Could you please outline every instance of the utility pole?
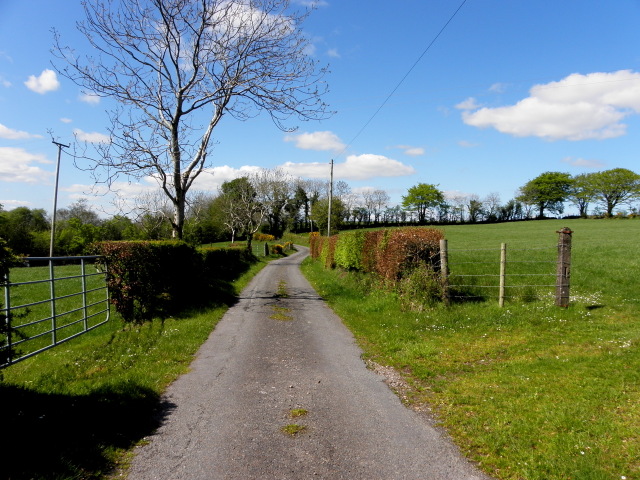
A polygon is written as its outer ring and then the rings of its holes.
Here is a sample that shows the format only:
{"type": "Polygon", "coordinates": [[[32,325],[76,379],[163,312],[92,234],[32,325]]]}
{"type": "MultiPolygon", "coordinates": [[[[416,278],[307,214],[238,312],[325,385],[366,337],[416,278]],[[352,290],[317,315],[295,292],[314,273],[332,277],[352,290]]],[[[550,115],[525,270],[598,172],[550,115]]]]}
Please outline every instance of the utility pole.
{"type": "Polygon", "coordinates": [[[61,155],[61,148],[69,148],[69,145],[65,145],[52,140],[53,144],[57,145],[58,149],[56,175],[54,195],[51,228],[51,230],[49,256],[53,258],[53,253],[55,230],[57,203],[58,186],[60,165],[61,155]]]}
{"type": "Polygon", "coordinates": [[[329,193],[328,214],[328,218],[327,237],[331,236],[331,216],[332,210],[333,188],[333,173],[334,161],[332,158],[330,164],[331,165],[330,170],[330,189],[329,193]]]}

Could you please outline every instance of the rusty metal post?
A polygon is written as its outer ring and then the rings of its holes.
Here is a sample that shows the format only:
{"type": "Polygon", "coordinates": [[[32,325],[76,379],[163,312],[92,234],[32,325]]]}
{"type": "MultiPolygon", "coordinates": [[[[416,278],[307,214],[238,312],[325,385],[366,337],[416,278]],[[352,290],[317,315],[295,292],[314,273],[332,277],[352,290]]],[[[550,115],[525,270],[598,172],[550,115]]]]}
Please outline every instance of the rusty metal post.
{"type": "Polygon", "coordinates": [[[570,228],[565,227],[562,230],[555,232],[559,234],[558,247],[557,275],[556,282],[556,295],[555,306],[568,307],[570,298],[570,277],[572,232],[570,228]]]}

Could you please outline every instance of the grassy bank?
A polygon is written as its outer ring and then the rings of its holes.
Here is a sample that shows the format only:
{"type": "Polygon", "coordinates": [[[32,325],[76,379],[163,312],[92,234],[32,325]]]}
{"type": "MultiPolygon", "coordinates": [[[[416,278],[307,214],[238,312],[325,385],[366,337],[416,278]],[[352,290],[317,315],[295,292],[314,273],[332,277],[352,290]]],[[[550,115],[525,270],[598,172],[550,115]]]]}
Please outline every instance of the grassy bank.
{"type": "MultiPolygon", "coordinates": [[[[134,326],[126,325],[117,317],[107,324],[70,342],[0,371],[0,403],[3,414],[3,434],[0,443],[2,478],[21,479],[74,479],[107,478],[113,470],[127,461],[127,451],[140,442],[158,426],[165,411],[159,397],[170,382],[186,371],[195,353],[229,307],[222,303],[206,309],[187,313],[179,317],[134,326]]],[[[262,260],[231,285],[237,293],[266,263],[262,260]]]]}
{"type": "Polygon", "coordinates": [[[535,248],[556,244],[556,230],[568,225],[573,231],[572,302],[568,309],[557,308],[547,299],[524,303],[512,300],[500,309],[494,301],[456,304],[449,308],[439,306],[419,313],[400,310],[395,296],[374,291],[367,277],[326,270],[312,261],[303,266],[306,275],[354,333],[369,358],[402,371],[414,389],[409,401],[428,402],[462,450],[495,478],[536,480],[640,478],[640,297],[639,293],[640,221],[595,221],[574,220],[443,227],[451,248],[496,248],[504,241],[512,248],[535,248]]]}

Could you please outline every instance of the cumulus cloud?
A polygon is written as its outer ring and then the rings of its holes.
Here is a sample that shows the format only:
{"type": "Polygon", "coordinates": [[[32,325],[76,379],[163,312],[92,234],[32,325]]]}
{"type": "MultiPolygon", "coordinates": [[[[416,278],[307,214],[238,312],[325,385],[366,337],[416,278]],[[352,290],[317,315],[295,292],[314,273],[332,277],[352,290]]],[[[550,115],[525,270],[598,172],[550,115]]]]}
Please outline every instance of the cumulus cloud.
{"type": "Polygon", "coordinates": [[[611,73],[572,74],[559,81],[535,86],[530,90],[530,95],[513,105],[502,107],[477,109],[470,103],[462,102],[458,108],[465,110],[461,115],[466,124],[482,128],[492,127],[501,132],[520,137],[535,136],[550,140],[567,140],[606,139],[625,135],[627,126],[621,121],[633,113],[640,113],[640,74],[629,70],[622,70],[611,73]]]}
{"type": "Polygon", "coordinates": [[[64,117],[63,117],[59,119],[61,120],[60,121],[67,124],[72,123],[72,119],[64,117]]]}
{"type": "MultiPolygon", "coordinates": [[[[353,180],[366,180],[378,177],[394,177],[412,175],[416,173],[415,169],[396,160],[381,155],[369,154],[363,154],[361,155],[351,155],[342,163],[338,163],[334,164],[334,175],[336,179],[353,180]]],[[[329,162],[323,163],[316,162],[310,163],[298,163],[288,162],[281,166],[286,171],[292,175],[304,178],[328,178],[330,174],[329,162]]]]}
{"type": "Polygon", "coordinates": [[[570,165],[576,167],[588,168],[597,169],[604,167],[605,165],[604,163],[598,160],[591,160],[582,158],[566,157],[562,159],[562,162],[570,165]]]}
{"type": "Polygon", "coordinates": [[[0,138],[12,140],[18,140],[36,138],[42,138],[42,135],[31,134],[27,132],[11,129],[0,123],[0,138]]]}
{"type": "Polygon", "coordinates": [[[297,148],[308,150],[323,151],[332,151],[337,152],[342,150],[345,148],[345,144],[341,141],[337,135],[329,131],[317,131],[319,132],[306,133],[308,132],[296,135],[287,135],[284,140],[287,142],[294,142],[297,148]]]}
{"type": "Polygon", "coordinates": [[[24,84],[31,90],[40,94],[44,94],[48,92],[57,90],[60,86],[60,82],[58,81],[56,72],[46,68],[38,77],[32,74],[24,84]]]}
{"type": "Polygon", "coordinates": [[[110,137],[104,134],[97,132],[85,132],[77,128],[73,130],[74,134],[79,141],[91,143],[110,143],[110,137]]]}
{"type": "Polygon", "coordinates": [[[48,164],[52,163],[43,155],[39,154],[33,154],[21,148],[4,147],[0,147],[0,177],[4,181],[8,182],[37,184],[38,183],[46,183],[53,174],[33,164],[48,164]]]}
{"type": "Polygon", "coordinates": [[[78,98],[81,101],[88,104],[92,105],[96,105],[100,103],[101,99],[101,97],[95,94],[87,93],[81,93],[78,98]]]}

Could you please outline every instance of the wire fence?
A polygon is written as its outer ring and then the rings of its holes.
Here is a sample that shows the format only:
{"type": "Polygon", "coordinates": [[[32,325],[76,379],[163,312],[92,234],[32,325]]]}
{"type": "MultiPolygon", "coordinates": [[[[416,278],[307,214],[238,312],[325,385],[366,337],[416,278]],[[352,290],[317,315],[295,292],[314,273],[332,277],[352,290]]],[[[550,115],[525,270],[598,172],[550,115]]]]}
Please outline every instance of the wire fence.
{"type": "Polygon", "coordinates": [[[561,230],[558,246],[531,248],[509,248],[505,242],[496,248],[466,249],[449,249],[445,240],[441,245],[441,271],[446,280],[446,297],[453,302],[486,301],[494,298],[502,307],[506,300],[526,302],[548,299],[560,306],[567,306],[569,297],[571,230],[561,230]]]}

